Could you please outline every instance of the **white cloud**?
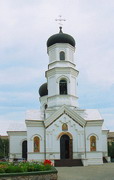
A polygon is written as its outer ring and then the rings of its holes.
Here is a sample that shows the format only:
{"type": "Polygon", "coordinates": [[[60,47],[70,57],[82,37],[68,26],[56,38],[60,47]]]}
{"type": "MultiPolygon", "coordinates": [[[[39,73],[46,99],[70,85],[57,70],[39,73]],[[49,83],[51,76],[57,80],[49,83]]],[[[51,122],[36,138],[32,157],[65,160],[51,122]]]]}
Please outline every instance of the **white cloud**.
{"type": "Polygon", "coordinates": [[[0,135],[7,135],[7,132],[8,130],[16,130],[13,128],[14,124],[19,129],[18,127],[18,123],[20,125],[21,122],[22,131],[24,128],[25,126],[24,122],[22,120],[18,122],[10,120],[10,121],[5,119],[4,121],[0,121],[1,124],[1,126],[0,126],[0,135]],[[11,127],[12,127],[12,128],[11,127]]]}
{"type": "Polygon", "coordinates": [[[114,131],[114,108],[103,108],[101,109],[100,110],[100,111],[102,115],[102,116],[104,119],[105,124],[108,130],[113,131],[114,131]]]}
{"type": "Polygon", "coordinates": [[[11,68],[7,68],[3,70],[0,70],[0,84],[5,85],[3,84],[7,85],[11,84],[10,85],[16,84],[14,85],[19,84],[17,85],[21,84],[20,85],[29,83],[41,77],[44,71],[44,69],[38,69],[27,67],[9,67],[11,68]]]}
{"type": "Polygon", "coordinates": [[[17,99],[15,100],[17,101],[21,100],[19,99],[23,100],[21,99],[25,100],[29,99],[33,99],[34,96],[33,93],[27,92],[0,92],[0,102],[3,101],[7,101],[9,96],[9,99],[12,99],[13,102],[13,99],[17,99]]]}
{"type": "Polygon", "coordinates": [[[24,123],[25,112],[21,111],[19,112],[12,112],[2,115],[0,115],[0,135],[7,135],[7,131],[10,125],[11,124],[16,123],[14,124],[19,123],[24,123]]]}

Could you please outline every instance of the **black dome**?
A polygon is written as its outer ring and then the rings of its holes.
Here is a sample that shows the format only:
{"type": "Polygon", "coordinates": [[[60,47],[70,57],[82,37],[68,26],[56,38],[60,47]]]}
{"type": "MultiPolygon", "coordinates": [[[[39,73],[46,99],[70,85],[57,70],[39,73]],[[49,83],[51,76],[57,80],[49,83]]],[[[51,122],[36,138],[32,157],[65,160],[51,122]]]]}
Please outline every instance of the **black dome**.
{"type": "Polygon", "coordinates": [[[41,85],[39,89],[39,94],[41,97],[47,95],[48,95],[47,84],[48,83],[45,83],[41,85]]]}
{"type": "Polygon", "coordinates": [[[75,47],[75,41],[73,37],[67,34],[63,33],[61,29],[62,29],[60,26],[60,32],[57,34],[52,35],[48,40],[47,43],[47,47],[48,47],[56,43],[68,43],[74,47],[75,47]]]}

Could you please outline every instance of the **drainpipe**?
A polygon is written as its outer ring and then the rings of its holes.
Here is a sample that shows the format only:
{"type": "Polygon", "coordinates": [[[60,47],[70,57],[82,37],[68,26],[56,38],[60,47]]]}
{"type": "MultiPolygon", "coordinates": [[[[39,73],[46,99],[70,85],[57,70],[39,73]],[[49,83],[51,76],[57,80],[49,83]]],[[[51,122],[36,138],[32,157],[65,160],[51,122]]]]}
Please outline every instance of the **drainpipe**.
{"type": "Polygon", "coordinates": [[[85,160],[87,156],[86,155],[86,130],[85,132],[86,123],[84,126],[84,136],[85,148],[85,160]]]}
{"type": "Polygon", "coordinates": [[[44,127],[44,160],[46,160],[46,130],[44,120],[45,122],[46,116],[45,118],[46,114],[45,116],[45,109],[44,111],[44,119],[43,123],[44,127]]]}

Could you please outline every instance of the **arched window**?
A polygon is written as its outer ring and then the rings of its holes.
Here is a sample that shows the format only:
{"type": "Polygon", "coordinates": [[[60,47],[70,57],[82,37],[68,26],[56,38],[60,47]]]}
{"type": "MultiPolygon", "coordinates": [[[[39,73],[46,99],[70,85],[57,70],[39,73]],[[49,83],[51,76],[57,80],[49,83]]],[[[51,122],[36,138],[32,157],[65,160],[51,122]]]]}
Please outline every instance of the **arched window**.
{"type": "Polygon", "coordinates": [[[62,131],[68,131],[68,126],[65,122],[62,126],[62,131]]]}
{"type": "Polygon", "coordinates": [[[65,53],[66,52],[62,51],[60,53],[60,60],[65,60],[65,53]]]}
{"type": "Polygon", "coordinates": [[[40,152],[40,139],[37,135],[35,138],[34,136],[34,152],[40,152]]]}
{"type": "Polygon", "coordinates": [[[96,137],[95,136],[91,136],[90,139],[90,151],[96,151],[96,137]]]}
{"type": "Polygon", "coordinates": [[[59,84],[60,94],[67,94],[67,81],[65,80],[60,80],[59,84]]]}

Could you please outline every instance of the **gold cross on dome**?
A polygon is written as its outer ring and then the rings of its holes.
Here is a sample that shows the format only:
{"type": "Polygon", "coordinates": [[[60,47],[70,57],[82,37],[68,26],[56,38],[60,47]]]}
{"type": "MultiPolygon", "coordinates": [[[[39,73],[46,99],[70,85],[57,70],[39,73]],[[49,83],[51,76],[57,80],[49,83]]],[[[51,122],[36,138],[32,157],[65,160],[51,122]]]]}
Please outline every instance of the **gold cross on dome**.
{"type": "Polygon", "coordinates": [[[60,14],[58,19],[57,17],[55,20],[55,21],[59,21],[59,23],[57,23],[61,26],[59,27],[63,26],[62,22],[67,20],[65,18],[64,20],[60,14]]]}

